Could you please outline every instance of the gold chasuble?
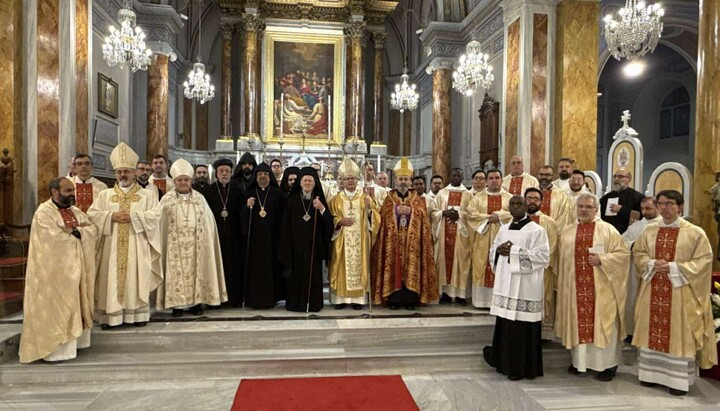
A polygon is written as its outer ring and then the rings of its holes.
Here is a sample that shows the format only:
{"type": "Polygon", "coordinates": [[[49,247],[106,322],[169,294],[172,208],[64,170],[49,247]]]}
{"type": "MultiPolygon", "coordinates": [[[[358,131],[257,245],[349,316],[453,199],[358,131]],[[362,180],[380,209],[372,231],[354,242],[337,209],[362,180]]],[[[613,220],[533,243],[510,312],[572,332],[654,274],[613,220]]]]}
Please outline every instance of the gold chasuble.
{"type": "Polygon", "coordinates": [[[488,261],[490,248],[493,243],[501,225],[510,221],[511,216],[508,210],[509,202],[512,195],[506,191],[502,190],[498,193],[493,195],[484,190],[474,195],[467,208],[467,221],[469,228],[475,232],[475,238],[472,248],[472,281],[473,287],[478,286],[492,288],[494,283],[494,274],[488,261]],[[495,213],[501,220],[497,223],[489,223],[488,219],[495,213]]]}
{"type": "Polygon", "coordinates": [[[544,313],[542,322],[543,338],[549,339],[553,339],[554,335],[554,327],[557,273],[557,253],[558,231],[555,221],[550,217],[540,211],[530,216],[531,220],[545,229],[548,239],[548,243],[550,254],[549,264],[544,271],[544,313]]]}
{"type": "Polygon", "coordinates": [[[93,308],[95,281],[95,249],[97,238],[97,229],[80,209],[75,207],[59,209],[50,198],[40,205],[33,217],[28,254],[25,288],[23,324],[19,353],[21,363],[27,363],[44,358],[53,353],[63,345],[78,339],[85,332],[89,332],[93,325],[93,308]],[[64,231],[63,228],[76,228],[80,233],[80,239],[64,231]]]}
{"type": "Polygon", "coordinates": [[[370,252],[379,232],[380,224],[380,215],[371,195],[359,189],[350,196],[345,190],[341,191],[328,202],[329,211],[334,217],[333,225],[335,229],[332,238],[329,272],[330,291],[337,296],[345,298],[362,298],[367,289],[370,269],[370,252]],[[355,223],[350,226],[342,226],[338,223],[344,218],[355,218],[355,223]],[[365,205],[365,197],[370,200],[370,208],[365,205]]]}
{"type": "Polygon", "coordinates": [[[421,304],[427,304],[438,300],[438,291],[436,268],[434,259],[430,223],[425,199],[413,190],[408,190],[407,197],[401,198],[396,190],[392,190],[388,194],[380,211],[381,225],[377,240],[372,250],[373,300],[375,304],[380,304],[388,300],[389,296],[402,288],[403,283],[408,290],[417,293],[421,304]],[[412,208],[411,215],[402,215],[396,211],[403,205],[412,208]]]}
{"type": "Polygon", "coordinates": [[[566,227],[561,231],[558,244],[558,274],[557,287],[558,291],[555,324],[555,330],[565,348],[572,348],[582,344],[592,344],[599,348],[605,348],[612,344],[611,337],[617,331],[621,340],[625,338],[624,317],[630,259],[630,254],[621,236],[614,227],[596,217],[592,222],[583,224],[575,223],[566,227]],[[587,260],[591,246],[600,259],[601,265],[593,267],[587,260]]]}
{"type": "Polygon", "coordinates": [[[711,306],[709,298],[713,255],[710,244],[703,230],[680,218],[668,227],[661,222],[649,225],[635,242],[633,248],[635,267],[641,282],[635,310],[635,328],[632,345],[642,348],[646,348],[684,359],[696,359],[699,367],[710,368],[717,363],[717,351],[711,306]],[[655,260],[665,260],[671,264],[670,272],[654,272],[655,260]]]}
{"type": "Polygon", "coordinates": [[[559,230],[561,230],[566,226],[574,222],[572,219],[573,215],[571,208],[571,203],[563,190],[553,185],[552,188],[548,190],[543,190],[543,200],[541,210],[544,214],[550,216],[556,223],[559,230]]]}
{"type": "Polygon", "coordinates": [[[513,195],[517,195],[524,196],[525,190],[530,187],[539,187],[539,183],[537,179],[533,176],[525,172],[517,176],[507,175],[503,178],[502,183],[502,188],[507,191],[513,195]]]}
{"type": "Polygon", "coordinates": [[[469,203],[472,199],[472,194],[463,186],[455,187],[449,185],[439,191],[435,198],[435,208],[431,215],[433,223],[433,236],[435,240],[435,255],[439,284],[444,287],[443,291],[451,297],[466,298],[466,291],[468,284],[470,265],[470,251],[471,246],[469,232],[466,223],[466,210],[469,203]],[[446,210],[456,210],[460,218],[454,223],[441,215],[446,210]]]}

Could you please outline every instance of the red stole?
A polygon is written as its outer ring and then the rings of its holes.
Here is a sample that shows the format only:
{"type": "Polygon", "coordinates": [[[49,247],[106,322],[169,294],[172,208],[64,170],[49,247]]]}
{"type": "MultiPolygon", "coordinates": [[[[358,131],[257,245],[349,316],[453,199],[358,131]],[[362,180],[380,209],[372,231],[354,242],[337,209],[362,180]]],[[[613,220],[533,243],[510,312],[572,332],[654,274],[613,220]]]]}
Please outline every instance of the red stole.
{"type": "MultiPolygon", "coordinates": [[[[672,284],[668,277],[668,272],[656,272],[651,281],[649,328],[648,348],[660,352],[669,353],[671,322],[672,292],[672,284]]],[[[661,259],[670,262],[674,261],[677,242],[677,238],[679,234],[679,227],[661,227],[658,231],[655,247],[655,259],[661,259]]]]}
{"type": "Polygon", "coordinates": [[[543,190],[543,198],[541,207],[540,211],[544,214],[550,216],[551,216],[551,204],[552,190],[543,190]]]}
{"type": "MultiPolygon", "coordinates": [[[[451,283],[452,270],[454,259],[454,254],[457,230],[457,222],[451,222],[445,219],[444,233],[444,244],[446,279],[447,283],[451,283]]],[[[462,192],[458,191],[449,191],[447,208],[453,206],[460,206],[462,198],[462,192]]]]}
{"type": "Polygon", "coordinates": [[[65,209],[57,208],[63,220],[64,224],[66,228],[76,228],[79,224],[74,214],[70,208],[63,208],[65,209]]]}
{"type": "Polygon", "coordinates": [[[540,215],[536,214],[532,215],[531,214],[530,218],[532,221],[539,225],[540,223],[540,215]]]}
{"type": "Polygon", "coordinates": [[[577,314],[579,341],[580,344],[593,343],[594,339],[594,320],[595,308],[594,269],[588,260],[588,248],[593,247],[593,242],[595,226],[595,222],[583,224],[578,224],[576,235],[575,248],[575,263],[577,314]]]}
{"type": "Polygon", "coordinates": [[[160,191],[161,195],[166,193],[167,187],[167,183],[166,179],[162,178],[164,179],[153,179],[153,183],[160,191]]]}
{"type": "MultiPolygon", "coordinates": [[[[502,209],[502,195],[488,195],[487,214],[491,214],[502,209]]],[[[492,268],[488,253],[488,257],[485,270],[484,282],[483,287],[490,288],[494,287],[495,274],[492,268]]]]}
{"type": "Polygon", "coordinates": [[[75,195],[76,197],[76,206],[86,213],[92,204],[93,200],[93,185],[90,183],[76,183],[75,195]]]}
{"type": "Polygon", "coordinates": [[[515,177],[511,177],[510,185],[508,190],[511,194],[516,195],[520,195],[522,194],[522,190],[523,176],[513,176],[515,177]]]}

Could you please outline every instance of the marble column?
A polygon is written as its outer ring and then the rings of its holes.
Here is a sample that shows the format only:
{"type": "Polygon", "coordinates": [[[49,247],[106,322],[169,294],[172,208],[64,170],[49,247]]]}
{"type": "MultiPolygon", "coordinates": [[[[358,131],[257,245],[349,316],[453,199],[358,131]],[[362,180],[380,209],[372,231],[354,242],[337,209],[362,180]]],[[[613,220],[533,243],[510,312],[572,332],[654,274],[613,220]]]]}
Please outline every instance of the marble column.
{"type": "Polygon", "coordinates": [[[193,149],[193,119],[194,115],[193,106],[194,99],[183,98],[183,149],[193,149]]]}
{"type": "Polygon", "coordinates": [[[12,212],[4,211],[5,216],[11,215],[10,221],[3,219],[7,222],[19,223],[24,221],[22,214],[23,184],[23,125],[25,121],[23,115],[23,91],[22,84],[23,74],[22,43],[24,18],[22,11],[23,3],[16,0],[0,0],[0,27],[6,28],[0,32],[0,114],[0,150],[6,148],[10,150],[10,157],[14,158],[13,195],[12,212]]]}
{"type": "Polygon", "coordinates": [[[517,154],[523,157],[530,173],[534,175],[542,165],[551,162],[552,133],[553,119],[550,107],[553,97],[555,73],[554,45],[554,35],[556,20],[555,0],[507,0],[500,5],[504,8],[505,44],[504,94],[502,115],[504,133],[503,155],[501,160],[505,173],[509,172],[509,158],[517,154]]]}
{"type": "Polygon", "coordinates": [[[89,113],[88,68],[88,47],[89,43],[88,14],[88,0],[75,0],[75,100],[75,152],[88,153],[89,149],[88,133],[89,113]]]}
{"type": "Polygon", "coordinates": [[[449,177],[451,166],[451,94],[450,96],[452,81],[452,62],[444,60],[438,61],[436,60],[430,64],[432,71],[433,80],[432,99],[433,103],[432,120],[432,149],[433,153],[432,164],[433,174],[440,174],[446,181],[449,177]]]}
{"type": "MultiPolygon", "coordinates": [[[[693,208],[691,212],[694,223],[702,227],[708,236],[714,250],[718,242],[717,223],[714,221],[710,197],[704,192],[714,184],[714,174],[720,171],[720,117],[720,74],[717,65],[720,60],[720,40],[717,35],[720,30],[720,6],[717,1],[703,0],[700,4],[698,40],[698,62],[697,85],[694,177],[693,208]]],[[[714,259],[714,270],[720,269],[720,264],[714,259]]]]}
{"type": "Polygon", "coordinates": [[[35,86],[37,90],[37,149],[35,161],[37,162],[37,200],[39,204],[49,198],[47,187],[49,183],[59,172],[59,136],[60,102],[59,65],[60,57],[59,24],[59,2],[55,0],[37,0],[37,82],[35,86]]]}
{"type": "Polygon", "coordinates": [[[385,44],[387,37],[387,33],[373,33],[374,47],[374,63],[373,67],[374,81],[374,91],[373,95],[374,101],[374,116],[373,139],[373,144],[382,144],[383,138],[383,112],[385,102],[384,99],[384,82],[383,69],[385,44]]]}
{"type": "Polygon", "coordinates": [[[148,157],[158,154],[161,154],[167,157],[168,151],[168,111],[169,69],[169,56],[158,53],[153,54],[151,64],[147,71],[148,75],[147,86],[147,148],[146,152],[148,157]]]}
{"type": "Polygon", "coordinates": [[[260,117],[260,108],[258,103],[260,90],[259,84],[260,76],[259,71],[260,49],[258,43],[259,33],[265,26],[263,21],[255,14],[243,14],[241,18],[242,29],[245,31],[244,38],[245,43],[244,48],[243,71],[244,93],[243,97],[245,109],[245,126],[244,137],[251,138],[255,138],[259,137],[260,117]]]}
{"type": "Polygon", "coordinates": [[[597,146],[596,142],[597,128],[597,97],[599,25],[600,6],[599,2],[575,0],[565,0],[557,5],[556,58],[555,111],[552,159],[554,164],[561,157],[570,157],[575,159],[577,167],[583,170],[596,170],[597,146]]]}
{"type": "Polygon", "coordinates": [[[362,64],[362,58],[363,38],[365,34],[365,22],[352,22],[345,28],[347,36],[350,40],[349,70],[348,74],[349,86],[346,92],[346,115],[349,119],[346,123],[346,139],[361,139],[361,123],[364,121],[362,95],[363,91],[362,64]]]}
{"type": "Polygon", "coordinates": [[[222,38],[221,89],[221,138],[231,138],[231,132],[230,119],[232,95],[232,41],[235,28],[233,24],[221,24],[222,38]]]}
{"type": "Polygon", "coordinates": [[[196,101],[194,102],[195,108],[195,150],[202,150],[200,151],[208,150],[209,137],[208,136],[208,103],[202,104],[196,101]]]}
{"type": "MultiPolygon", "coordinates": [[[[76,138],[77,129],[76,118],[76,93],[77,89],[76,76],[76,60],[69,58],[59,58],[59,106],[60,110],[58,151],[60,172],[64,174],[64,168],[70,158],[74,156],[77,151],[76,138]]],[[[63,56],[71,56],[76,55],[76,4],[76,0],[59,0],[59,53],[63,56]]],[[[87,62],[86,50],[82,49],[80,53],[80,59],[87,62]]],[[[87,119],[81,123],[87,125],[87,119]]],[[[88,152],[86,148],[81,152],[88,152]]]]}

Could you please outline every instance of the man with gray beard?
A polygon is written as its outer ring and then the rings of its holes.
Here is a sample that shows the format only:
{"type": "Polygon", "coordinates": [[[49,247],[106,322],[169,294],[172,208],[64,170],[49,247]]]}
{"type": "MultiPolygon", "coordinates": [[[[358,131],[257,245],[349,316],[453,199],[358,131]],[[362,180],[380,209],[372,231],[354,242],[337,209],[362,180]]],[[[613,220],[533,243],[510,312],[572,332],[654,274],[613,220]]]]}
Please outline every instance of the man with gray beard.
{"type": "Polygon", "coordinates": [[[602,220],[614,226],[621,234],[625,232],[631,223],[631,216],[633,221],[640,220],[641,206],[641,202],[645,196],[641,193],[628,186],[631,179],[631,174],[629,170],[620,169],[615,172],[613,176],[613,189],[600,199],[600,211],[602,220]]]}

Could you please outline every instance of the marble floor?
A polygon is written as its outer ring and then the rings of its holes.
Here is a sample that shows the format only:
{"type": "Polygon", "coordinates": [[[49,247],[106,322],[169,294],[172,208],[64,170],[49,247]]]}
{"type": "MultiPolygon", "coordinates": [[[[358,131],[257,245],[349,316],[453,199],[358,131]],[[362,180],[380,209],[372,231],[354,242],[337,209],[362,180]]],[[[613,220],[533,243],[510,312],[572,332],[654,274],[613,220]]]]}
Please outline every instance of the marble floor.
{"type": "MultiPolygon", "coordinates": [[[[473,372],[453,373],[448,372],[411,375],[403,375],[403,379],[421,410],[434,411],[515,410],[567,410],[666,409],[717,410],[720,403],[720,382],[700,378],[686,397],[672,397],[664,389],[641,387],[630,367],[621,370],[612,382],[602,383],[591,377],[574,377],[559,368],[548,369],[545,376],[531,381],[512,382],[487,367],[473,372]]],[[[196,381],[165,381],[130,383],[37,386],[1,386],[0,409],[13,410],[229,410],[239,381],[235,379],[208,379],[196,381]]]]}

